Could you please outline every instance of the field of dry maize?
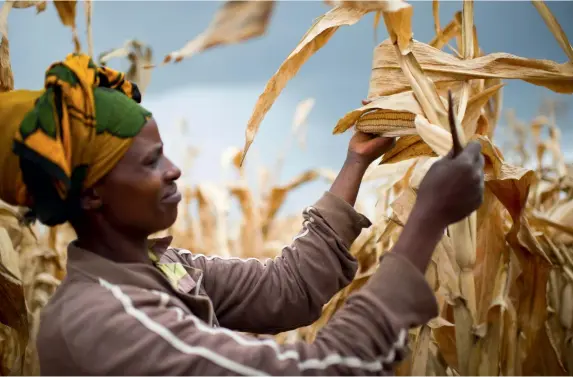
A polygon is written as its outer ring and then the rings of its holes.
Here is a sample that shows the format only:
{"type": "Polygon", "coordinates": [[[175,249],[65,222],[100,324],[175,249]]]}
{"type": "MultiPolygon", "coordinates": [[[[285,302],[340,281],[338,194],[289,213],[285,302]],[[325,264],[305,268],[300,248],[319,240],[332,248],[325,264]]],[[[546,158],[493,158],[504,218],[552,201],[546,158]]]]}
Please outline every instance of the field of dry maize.
{"type": "MultiPolygon", "coordinates": [[[[452,91],[460,142],[480,141],[485,159],[486,198],[477,212],[450,227],[436,249],[427,276],[439,302],[440,316],[410,333],[411,353],[395,372],[400,375],[573,375],[573,166],[566,163],[560,145],[560,129],[556,123],[555,102],[547,101],[536,118],[523,122],[509,109],[502,110],[502,88],[506,79],[521,80],[561,94],[573,94],[573,49],[554,16],[542,1],[532,2],[569,60],[564,63],[520,57],[504,53],[487,54],[480,48],[473,20],[474,1],[460,2],[460,11],[444,27],[439,23],[439,1],[434,1],[435,38],[424,42],[412,39],[411,22],[414,6],[400,0],[374,1],[327,1],[332,10],[318,18],[272,77],[257,102],[247,126],[245,148],[229,151],[225,158],[239,173],[239,179],[228,186],[215,187],[199,184],[187,188],[177,224],[165,231],[175,237],[174,244],[200,253],[265,258],[274,257],[299,229],[302,218],[276,216],[289,192],[316,178],[334,179],[333,172],[316,169],[305,172],[286,184],[268,182],[262,194],[256,196],[246,182],[242,163],[264,117],[289,80],[311,56],[319,50],[341,26],[353,25],[369,12],[374,12],[376,27],[383,21],[389,37],[375,48],[368,97],[372,102],[343,116],[332,132],[341,133],[352,128],[398,138],[395,147],[369,168],[366,179],[385,178],[377,190],[374,225],[362,233],[351,249],[361,265],[353,282],[326,305],[321,318],[313,325],[276,336],[279,342],[312,341],[320,328],[328,321],[352,291],[362,286],[376,269],[379,256],[392,248],[414,204],[418,185],[432,163],[451,149],[452,141],[447,115],[448,91],[452,91]],[[495,127],[503,121],[512,131],[514,144],[500,148],[493,139],[495,127]],[[236,199],[243,213],[239,223],[231,224],[221,203],[236,199]],[[520,159],[512,165],[503,154],[516,154],[520,159]],[[197,205],[197,215],[189,210],[191,204],[197,205]]],[[[69,225],[51,228],[24,222],[22,209],[0,205],[0,374],[36,375],[40,372],[34,345],[40,312],[66,273],[66,244],[75,237],[69,225]]],[[[242,41],[264,35],[275,2],[268,1],[225,2],[207,30],[178,51],[169,54],[161,64],[176,62],[213,47],[242,41]]],[[[129,41],[122,47],[94,57],[102,64],[113,58],[128,58],[131,62],[129,77],[145,90],[153,71],[151,48],[138,41],[129,41]]],[[[13,89],[6,24],[8,12],[33,7],[40,13],[50,4],[45,1],[7,1],[0,11],[0,91],[13,89]]],[[[81,49],[75,25],[76,7],[83,3],[88,25],[87,52],[94,56],[91,29],[91,1],[54,2],[63,25],[70,26],[76,51],[81,49]]],[[[308,99],[298,107],[293,129],[299,129],[314,102],[308,99]]]]}

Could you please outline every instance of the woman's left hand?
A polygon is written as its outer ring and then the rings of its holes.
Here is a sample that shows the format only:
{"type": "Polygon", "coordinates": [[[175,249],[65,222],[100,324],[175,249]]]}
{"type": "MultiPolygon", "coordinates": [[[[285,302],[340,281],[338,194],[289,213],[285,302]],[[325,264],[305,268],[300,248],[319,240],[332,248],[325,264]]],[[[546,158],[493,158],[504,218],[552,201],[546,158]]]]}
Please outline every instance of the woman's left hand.
{"type": "Polygon", "coordinates": [[[362,164],[368,165],[392,148],[395,144],[395,138],[389,137],[382,137],[377,135],[369,134],[357,131],[350,140],[347,157],[350,162],[356,162],[362,164]]]}
{"type": "MultiPolygon", "coordinates": [[[[360,131],[356,131],[349,143],[347,161],[357,163],[361,165],[368,165],[392,148],[395,144],[395,138],[391,137],[383,137],[373,134],[364,133],[360,131]]],[[[367,100],[362,100],[362,104],[366,105],[372,101],[365,99],[367,100]]]]}

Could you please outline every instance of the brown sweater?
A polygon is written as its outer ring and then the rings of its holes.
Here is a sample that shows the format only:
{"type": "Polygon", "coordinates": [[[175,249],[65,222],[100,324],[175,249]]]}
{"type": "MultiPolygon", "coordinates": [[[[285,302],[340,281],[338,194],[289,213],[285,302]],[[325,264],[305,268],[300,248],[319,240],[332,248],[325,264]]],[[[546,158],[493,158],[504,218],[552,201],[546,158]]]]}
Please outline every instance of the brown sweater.
{"type": "Polygon", "coordinates": [[[218,258],[194,254],[186,250],[169,247],[170,238],[155,240],[151,248],[157,262],[155,266],[144,264],[118,264],[70,244],[67,276],[43,311],[37,343],[42,375],[392,375],[392,367],[404,357],[408,329],[425,323],[437,315],[436,300],[423,275],[401,256],[391,253],[382,258],[379,269],[364,287],[350,296],[344,306],[320,332],[312,344],[279,345],[272,338],[258,339],[238,332],[273,334],[311,324],[320,316],[323,305],[337,292],[350,283],[357,269],[357,262],[347,251],[362,229],[372,224],[344,201],[327,192],[315,205],[305,209],[303,229],[277,258],[263,262],[253,259],[218,258]]]}

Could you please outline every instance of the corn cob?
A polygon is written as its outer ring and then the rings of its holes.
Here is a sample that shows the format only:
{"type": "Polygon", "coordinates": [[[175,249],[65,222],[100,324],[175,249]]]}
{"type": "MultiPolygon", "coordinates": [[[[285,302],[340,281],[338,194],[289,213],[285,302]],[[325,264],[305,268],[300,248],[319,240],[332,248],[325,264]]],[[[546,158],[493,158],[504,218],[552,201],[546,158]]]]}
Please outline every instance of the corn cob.
{"type": "Polygon", "coordinates": [[[415,114],[407,112],[389,111],[387,110],[377,109],[372,111],[364,113],[356,122],[356,129],[363,132],[368,133],[377,134],[389,137],[395,137],[408,135],[412,135],[416,133],[414,124],[415,114]]]}

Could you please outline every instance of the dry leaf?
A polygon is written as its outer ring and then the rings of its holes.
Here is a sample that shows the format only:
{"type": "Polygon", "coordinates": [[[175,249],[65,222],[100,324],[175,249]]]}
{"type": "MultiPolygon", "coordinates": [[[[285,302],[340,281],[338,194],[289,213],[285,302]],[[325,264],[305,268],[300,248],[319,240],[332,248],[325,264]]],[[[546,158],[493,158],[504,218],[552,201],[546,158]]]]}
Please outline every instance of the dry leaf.
{"type": "Polygon", "coordinates": [[[11,67],[7,29],[7,23],[8,15],[14,3],[9,1],[5,1],[0,10],[0,38],[1,36],[0,45],[0,92],[10,91],[14,89],[14,79],[11,67]]]}
{"type": "Polygon", "coordinates": [[[362,10],[371,11],[394,12],[398,11],[411,6],[402,0],[371,0],[367,1],[345,0],[325,0],[325,3],[331,6],[336,7],[345,7],[362,10]]]}
{"type": "Polygon", "coordinates": [[[568,58],[571,63],[573,63],[573,49],[565,33],[561,27],[557,20],[550,10],[544,2],[540,0],[534,0],[532,2],[555,37],[560,46],[564,51],[568,58]]]}
{"type": "MultiPolygon", "coordinates": [[[[463,81],[473,79],[486,79],[490,78],[507,79],[520,79],[538,86],[542,86],[559,93],[573,93],[573,63],[560,64],[547,60],[528,59],[505,53],[495,53],[467,60],[462,60],[421,42],[415,41],[412,44],[412,52],[420,64],[425,74],[437,85],[451,81],[463,81]]],[[[400,64],[397,60],[392,43],[387,40],[375,48],[373,65],[368,98],[390,95],[410,90],[410,82],[400,70],[400,64]]]]}
{"type": "Polygon", "coordinates": [[[190,41],[182,48],[167,55],[164,60],[164,64],[174,59],[177,62],[211,48],[223,45],[234,44],[258,37],[265,33],[275,5],[275,1],[259,0],[252,1],[227,1],[217,13],[211,23],[206,30],[194,39],[190,41]]]}
{"type": "Polygon", "coordinates": [[[77,0],[59,0],[54,2],[57,12],[62,23],[65,26],[71,27],[73,40],[75,47],[75,52],[79,53],[81,49],[75,20],[76,16],[76,10],[77,0]]]}
{"type": "Polygon", "coordinates": [[[141,42],[136,40],[127,40],[122,47],[114,49],[104,52],[99,56],[98,60],[101,65],[106,65],[108,61],[114,58],[127,58],[130,62],[130,67],[126,73],[126,79],[135,82],[143,95],[151,80],[151,71],[143,68],[151,63],[153,58],[152,49],[148,46],[141,42]]]}
{"type": "Polygon", "coordinates": [[[413,34],[412,31],[411,21],[413,13],[413,7],[409,5],[396,11],[383,13],[384,21],[386,25],[389,36],[392,41],[403,55],[410,53],[410,46],[413,34]]]}
{"type": "Polygon", "coordinates": [[[441,49],[448,44],[451,39],[459,36],[461,32],[462,14],[461,12],[456,12],[452,21],[433,38],[429,45],[438,49],[441,49]]]}
{"type": "Polygon", "coordinates": [[[310,112],[314,106],[315,102],[314,98],[309,98],[302,101],[297,105],[295,112],[293,123],[293,128],[292,130],[298,141],[301,148],[304,148],[306,139],[306,129],[304,126],[306,125],[306,121],[310,112]]]}
{"type": "Polygon", "coordinates": [[[242,158],[243,161],[252,143],[265,114],[266,114],[289,80],[294,77],[303,64],[317,51],[324,46],[340,26],[347,25],[351,25],[359,21],[367,12],[343,7],[337,7],[317,19],[314,24],[305,35],[294,50],[281,65],[278,70],[268,82],[263,92],[259,97],[247,126],[246,133],[246,140],[242,158]]]}
{"type": "Polygon", "coordinates": [[[415,157],[424,156],[432,157],[436,155],[428,145],[417,135],[400,137],[397,141],[395,146],[389,151],[384,154],[380,164],[394,163],[415,157]]]}
{"type": "Polygon", "coordinates": [[[84,0],[84,5],[86,20],[86,32],[88,44],[88,55],[93,58],[94,51],[93,48],[93,41],[92,22],[93,4],[93,0],[84,0]]]}

